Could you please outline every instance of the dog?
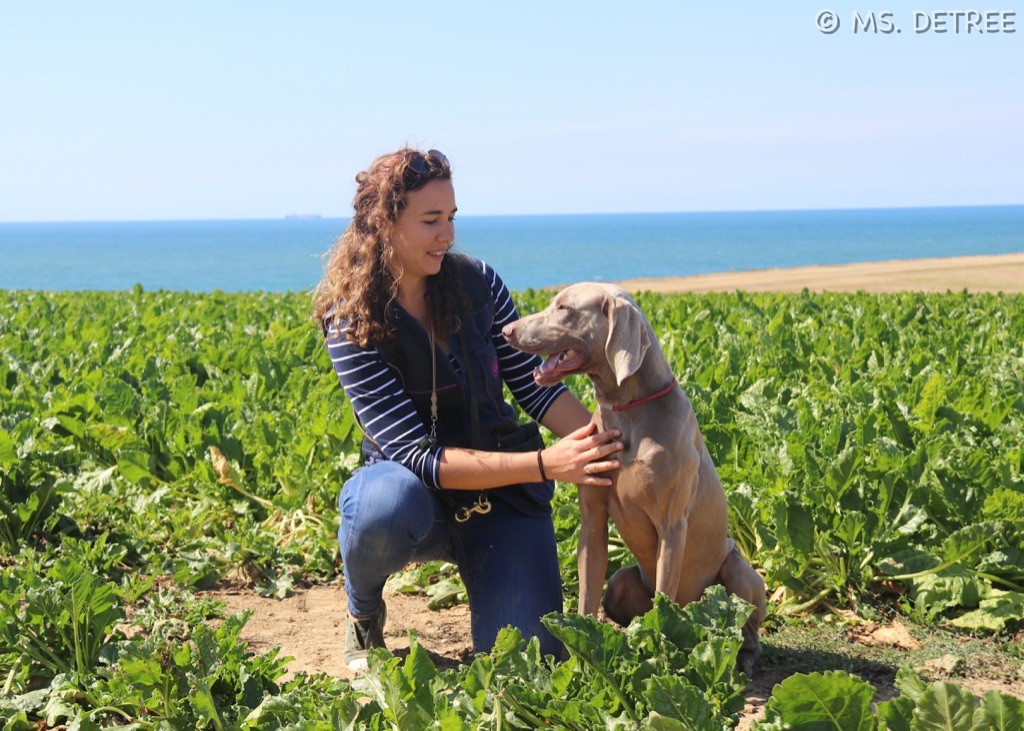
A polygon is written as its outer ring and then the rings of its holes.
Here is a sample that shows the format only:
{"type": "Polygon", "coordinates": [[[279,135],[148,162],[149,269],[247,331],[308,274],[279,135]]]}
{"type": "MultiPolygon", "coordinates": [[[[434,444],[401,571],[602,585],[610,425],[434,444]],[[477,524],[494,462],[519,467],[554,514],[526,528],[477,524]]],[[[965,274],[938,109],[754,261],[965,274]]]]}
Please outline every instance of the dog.
{"type": "Polygon", "coordinates": [[[743,644],[736,667],[750,676],[761,651],[759,633],[766,607],[765,584],[728,537],[728,511],[722,485],[699,428],[691,403],[677,382],[648,320],[625,290],[610,284],[580,283],[560,291],[545,310],[507,325],[502,331],[508,343],[521,350],[548,358],[533,374],[540,385],[552,385],[572,374],[585,373],[593,382],[598,403],[593,418],[600,430],[620,429],[624,446],[618,471],[609,473],[613,487],[579,486],[581,526],[578,556],[580,614],[596,615],[600,601],[607,616],[623,626],[652,607],[655,592],[663,593],[681,605],[698,599],[707,587],[717,582],[755,607],[743,630],[743,644]],[[609,517],[638,562],[613,574],[601,602],[601,592],[607,567],[609,517]]]}

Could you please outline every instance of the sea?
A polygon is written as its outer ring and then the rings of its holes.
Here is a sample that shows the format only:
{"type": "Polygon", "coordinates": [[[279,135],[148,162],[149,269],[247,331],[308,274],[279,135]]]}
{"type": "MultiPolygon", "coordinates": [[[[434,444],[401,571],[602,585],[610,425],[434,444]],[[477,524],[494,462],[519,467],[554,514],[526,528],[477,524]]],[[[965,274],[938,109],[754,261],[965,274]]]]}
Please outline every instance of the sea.
{"type": "MultiPolygon", "coordinates": [[[[777,211],[491,216],[460,216],[456,222],[456,249],[492,264],[512,290],[538,289],[582,281],[604,281],[872,261],[1024,252],[1024,205],[998,206],[777,211]]],[[[0,289],[65,290],[127,290],[139,285],[145,290],[208,291],[312,291],[322,275],[324,256],[347,225],[347,219],[296,215],[280,219],[171,221],[0,223],[0,289]]]]}

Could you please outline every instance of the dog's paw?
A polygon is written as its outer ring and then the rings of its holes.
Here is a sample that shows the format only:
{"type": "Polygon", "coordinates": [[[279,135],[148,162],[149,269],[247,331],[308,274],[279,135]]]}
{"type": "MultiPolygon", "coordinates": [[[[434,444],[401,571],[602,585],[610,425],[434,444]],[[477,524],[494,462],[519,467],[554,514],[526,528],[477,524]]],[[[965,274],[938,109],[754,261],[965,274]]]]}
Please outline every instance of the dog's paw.
{"type": "Polygon", "coordinates": [[[752,680],[754,676],[754,668],[757,661],[762,654],[762,650],[759,643],[750,647],[746,646],[742,647],[737,656],[736,669],[752,680]]]}

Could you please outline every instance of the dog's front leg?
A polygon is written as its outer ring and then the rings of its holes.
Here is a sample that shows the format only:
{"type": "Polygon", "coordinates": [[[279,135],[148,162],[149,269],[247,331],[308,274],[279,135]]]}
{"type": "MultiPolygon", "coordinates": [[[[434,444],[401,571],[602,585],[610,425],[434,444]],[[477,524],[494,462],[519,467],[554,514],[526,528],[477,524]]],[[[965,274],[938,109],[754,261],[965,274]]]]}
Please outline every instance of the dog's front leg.
{"type": "Polygon", "coordinates": [[[673,600],[677,600],[677,596],[684,564],[684,551],[688,526],[686,518],[681,516],[675,523],[659,523],[658,528],[660,535],[655,584],[655,591],[666,595],[673,600]]]}
{"type": "MultiPolygon", "coordinates": [[[[669,493],[670,499],[660,507],[660,513],[650,515],[658,533],[659,550],[656,566],[655,591],[666,595],[674,601],[692,601],[695,597],[678,597],[684,566],[684,554],[687,536],[689,507],[698,487],[700,455],[695,446],[683,453],[681,461],[682,467],[675,490],[669,493]]],[[[687,421],[693,429],[693,433],[699,437],[693,418],[687,421]]]]}
{"type": "Polygon", "coordinates": [[[596,487],[579,485],[577,490],[581,516],[581,526],[578,547],[578,561],[579,593],[578,610],[580,614],[596,616],[602,593],[608,558],[608,522],[607,487],[596,487]]]}

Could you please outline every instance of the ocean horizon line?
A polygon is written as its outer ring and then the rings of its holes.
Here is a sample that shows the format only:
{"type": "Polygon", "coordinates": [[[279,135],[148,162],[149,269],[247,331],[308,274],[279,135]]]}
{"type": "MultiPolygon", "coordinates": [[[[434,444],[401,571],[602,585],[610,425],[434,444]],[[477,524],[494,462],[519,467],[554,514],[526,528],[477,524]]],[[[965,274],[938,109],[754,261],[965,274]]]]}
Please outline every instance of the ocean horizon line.
{"type": "MultiPolygon", "coordinates": [[[[854,262],[1024,252],[1024,204],[873,209],[816,209],[804,211],[681,212],[606,214],[464,215],[456,228],[456,248],[492,265],[511,289],[541,288],[571,281],[603,281],[854,262]]],[[[201,291],[308,290],[323,276],[323,254],[333,248],[349,219],[335,218],[276,218],[177,221],[45,222],[0,225],[0,247],[6,262],[0,270],[0,287],[11,289],[103,290],[131,288],[136,282],[146,288],[201,291]]]]}
{"type": "MultiPolygon", "coordinates": [[[[855,261],[826,264],[808,264],[749,269],[731,269],[693,274],[660,275],[596,280],[603,283],[617,284],[631,291],[648,291],[656,293],[703,293],[736,291],[789,293],[807,290],[814,292],[850,292],[861,291],[878,293],[963,291],[1015,294],[1024,293],[1024,278],[1018,275],[1024,268],[1024,248],[1019,253],[942,255],[855,261]],[[968,276],[964,276],[963,264],[972,265],[968,276]],[[867,274],[875,277],[874,283],[865,283],[867,274]]],[[[107,289],[50,289],[28,288],[0,290],[36,292],[123,292],[128,291],[201,293],[258,293],[309,294],[313,288],[298,289],[210,290],[149,287],[137,282],[130,286],[107,289]]],[[[557,290],[574,283],[510,288],[514,292],[557,290]]]]}
{"type": "MultiPolygon", "coordinates": [[[[610,216],[660,216],[725,214],[730,215],[788,213],[825,213],[891,211],[913,211],[1024,207],[1023,203],[948,204],[832,207],[781,208],[704,209],[665,211],[621,211],[522,213],[458,213],[457,219],[593,217],[610,216]]],[[[218,223],[265,222],[286,221],[295,222],[348,220],[351,215],[309,213],[289,213],[276,216],[252,217],[130,218],[20,220],[0,221],[0,225],[58,225],[107,224],[218,223]]]]}

